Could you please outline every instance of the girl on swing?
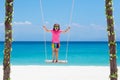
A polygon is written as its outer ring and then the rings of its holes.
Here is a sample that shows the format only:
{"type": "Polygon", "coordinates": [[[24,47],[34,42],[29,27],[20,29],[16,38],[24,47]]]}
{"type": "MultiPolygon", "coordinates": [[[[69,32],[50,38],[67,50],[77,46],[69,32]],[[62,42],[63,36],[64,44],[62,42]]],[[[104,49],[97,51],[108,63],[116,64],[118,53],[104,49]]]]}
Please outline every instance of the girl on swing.
{"type": "Polygon", "coordinates": [[[47,26],[43,26],[44,30],[47,32],[51,32],[52,34],[52,58],[53,58],[52,62],[55,63],[53,62],[58,62],[58,53],[60,45],[60,33],[65,33],[69,31],[70,27],[68,27],[68,28],[64,30],[60,30],[60,25],[58,24],[54,24],[53,26],[53,30],[49,30],[45,27],[47,26]]]}

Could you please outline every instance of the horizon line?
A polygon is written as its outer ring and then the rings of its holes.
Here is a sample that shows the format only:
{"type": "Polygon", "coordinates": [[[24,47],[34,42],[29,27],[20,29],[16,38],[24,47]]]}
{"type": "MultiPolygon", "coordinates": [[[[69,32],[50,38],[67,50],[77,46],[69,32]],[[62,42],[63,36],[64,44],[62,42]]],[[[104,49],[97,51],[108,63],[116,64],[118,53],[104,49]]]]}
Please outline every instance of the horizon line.
{"type": "MultiPolygon", "coordinates": [[[[109,42],[107,41],[59,41],[62,42],[109,42]]],[[[11,43],[18,42],[52,42],[50,41],[14,41],[11,43]]],[[[6,42],[4,41],[0,41],[1,42],[6,42]]],[[[120,41],[116,41],[116,42],[120,42],[120,41]]]]}

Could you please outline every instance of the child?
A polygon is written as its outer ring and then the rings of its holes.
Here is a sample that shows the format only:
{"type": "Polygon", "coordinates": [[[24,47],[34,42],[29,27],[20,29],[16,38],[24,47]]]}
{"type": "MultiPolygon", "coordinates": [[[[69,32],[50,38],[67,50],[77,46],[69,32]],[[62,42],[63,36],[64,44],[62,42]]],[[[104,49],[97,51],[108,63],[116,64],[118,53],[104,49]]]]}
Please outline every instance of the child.
{"type": "Polygon", "coordinates": [[[60,33],[67,33],[65,32],[69,31],[70,27],[69,27],[65,30],[60,30],[60,25],[58,24],[54,24],[53,26],[53,30],[49,30],[45,27],[47,26],[43,26],[44,30],[47,32],[51,32],[52,34],[52,55],[53,61],[51,62],[58,62],[58,51],[60,46],[60,42],[59,37],[60,39],[60,33]],[[56,61],[55,59],[56,56],[56,61]]]}

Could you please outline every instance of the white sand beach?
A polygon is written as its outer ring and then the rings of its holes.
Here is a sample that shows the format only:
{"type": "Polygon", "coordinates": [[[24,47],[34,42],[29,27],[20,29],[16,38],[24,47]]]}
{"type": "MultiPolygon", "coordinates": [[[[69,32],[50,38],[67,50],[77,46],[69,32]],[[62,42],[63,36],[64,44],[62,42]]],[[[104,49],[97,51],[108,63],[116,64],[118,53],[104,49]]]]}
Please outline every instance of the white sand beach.
{"type": "MultiPolygon", "coordinates": [[[[109,66],[38,66],[32,65],[34,66],[12,66],[11,69],[11,80],[109,80],[109,66]]],[[[0,80],[3,80],[3,68],[4,67],[0,66],[0,80]]],[[[119,75],[118,80],[120,80],[120,76],[119,75]]],[[[120,70],[120,67],[117,68],[120,70]]],[[[117,72],[120,73],[120,71],[117,72]]]]}

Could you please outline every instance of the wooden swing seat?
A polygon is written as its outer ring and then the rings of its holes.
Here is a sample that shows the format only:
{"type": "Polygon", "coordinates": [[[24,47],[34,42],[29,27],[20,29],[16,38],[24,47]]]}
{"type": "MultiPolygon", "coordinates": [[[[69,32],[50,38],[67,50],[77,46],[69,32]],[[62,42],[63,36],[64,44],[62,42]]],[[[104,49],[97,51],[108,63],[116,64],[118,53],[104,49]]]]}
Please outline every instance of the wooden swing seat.
{"type": "Polygon", "coordinates": [[[45,60],[46,63],[67,63],[69,61],[65,60],[58,60],[58,62],[51,62],[54,60],[45,60]]]}

